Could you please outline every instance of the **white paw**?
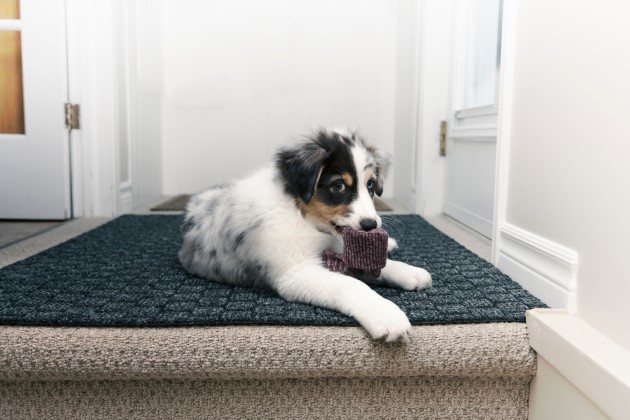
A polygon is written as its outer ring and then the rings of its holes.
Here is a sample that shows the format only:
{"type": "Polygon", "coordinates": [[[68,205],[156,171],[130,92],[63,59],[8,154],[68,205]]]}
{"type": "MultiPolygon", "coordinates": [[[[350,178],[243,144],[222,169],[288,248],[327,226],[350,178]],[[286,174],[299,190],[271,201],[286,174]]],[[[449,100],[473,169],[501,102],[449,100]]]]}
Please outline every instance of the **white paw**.
{"type": "Polygon", "coordinates": [[[432,279],[430,273],[424,269],[406,264],[401,262],[388,260],[385,268],[383,269],[382,274],[386,282],[392,285],[409,291],[422,289],[430,287],[432,284],[432,279]]]}
{"type": "Polygon", "coordinates": [[[397,305],[386,299],[380,297],[378,303],[370,306],[369,310],[355,316],[357,320],[366,330],[373,339],[382,339],[387,342],[391,342],[400,340],[404,342],[409,342],[409,334],[411,329],[411,325],[406,315],[397,305]]]}
{"type": "Polygon", "coordinates": [[[387,252],[391,252],[399,247],[397,241],[393,238],[389,237],[388,240],[387,252]]]}

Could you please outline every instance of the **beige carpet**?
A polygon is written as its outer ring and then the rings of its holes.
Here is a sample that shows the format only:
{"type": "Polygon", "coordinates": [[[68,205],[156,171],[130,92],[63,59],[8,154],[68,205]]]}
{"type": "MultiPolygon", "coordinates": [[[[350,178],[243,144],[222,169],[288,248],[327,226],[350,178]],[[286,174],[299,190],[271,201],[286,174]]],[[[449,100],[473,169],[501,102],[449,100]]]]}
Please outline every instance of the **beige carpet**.
{"type": "MultiPolygon", "coordinates": [[[[535,372],[535,356],[528,344],[526,326],[522,323],[495,323],[488,324],[415,326],[408,345],[373,342],[359,327],[309,327],[253,326],[158,328],[87,328],[0,326],[0,419],[213,418],[482,418],[527,419],[529,383],[535,372]]],[[[100,224],[106,220],[83,219],[67,223],[53,230],[0,251],[0,266],[22,259],[100,224]]]]}
{"type": "Polygon", "coordinates": [[[19,241],[38,234],[64,223],[63,221],[47,221],[35,220],[31,221],[15,220],[0,220],[0,248],[10,245],[19,241]]]}
{"type": "Polygon", "coordinates": [[[216,381],[210,380],[100,381],[88,382],[77,381],[0,383],[0,410],[4,419],[184,419],[438,419],[527,419],[528,381],[502,378],[403,377],[399,378],[325,378],[306,380],[301,379],[216,381]]]}
{"type": "MultiPolygon", "coordinates": [[[[185,210],[186,205],[191,197],[190,195],[178,195],[158,205],[151,208],[151,211],[181,211],[185,210]]],[[[374,201],[375,207],[377,211],[392,211],[393,209],[383,200],[375,196],[374,201]]]]}
{"type": "Polygon", "coordinates": [[[414,327],[411,344],[385,344],[371,341],[360,328],[328,327],[282,327],[258,326],[167,328],[98,328],[0,327],[0,412],[3,418],[35,419],[142,418],[396,418],[481,418],[526,419],[529,384],[535,369],[535,358],[527,343],[525,324],[498,323],[414,327]]]}
{"type": "Polygon", "coordinates": [[[131,328],[0,326],[0,381],[76,380],[221,379],[275,379],[333,377],[395,377],[418,376],[475,377],[499,378],[503,376],[526,379],[532,375],[535,365],[534,355],[527,344],[527,335],[524,323],[493,323],[487,324],[418,326],[412,329],[411,344],[388,344],[372,341],[360,327],[288,326],[231,326],[209,327],[131,328]]]}

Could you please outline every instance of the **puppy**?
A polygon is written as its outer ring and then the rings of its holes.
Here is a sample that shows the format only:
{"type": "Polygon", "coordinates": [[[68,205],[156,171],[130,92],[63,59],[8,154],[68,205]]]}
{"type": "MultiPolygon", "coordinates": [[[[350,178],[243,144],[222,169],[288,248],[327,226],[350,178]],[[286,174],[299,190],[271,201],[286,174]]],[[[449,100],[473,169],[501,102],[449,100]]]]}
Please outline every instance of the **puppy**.
{"type": "MultiPolygon", "coordinates": [[[[374,208],[373,197],[382,195],[384,178],[390,165],[390,158],[376,147],[368,145],[356,131],[321,129],[308,136],[306,141],[280,149],[275,156],[274,163],[239,181],[209,189],[192,197],[187,207],[183,227],[183,244],[178,256],[182,265],[190,273],[215,281],[250,287],[264,287],[272,290],[288,301],[297,301],[335,310],[355,318],[374,339],[407,341],[411,326],[404,312],[393,303],[379,295],[359,279],[327,270],[322,264],[322,252],[328,249],[340,252],[344,246],[336,228],[347,226],[359,230],[370,230],[381,226],[381,219],[374,208]]],[[[416,291],[431,285],[431,276],[426,270],[388,259],[375,283],[416,291]]]]}

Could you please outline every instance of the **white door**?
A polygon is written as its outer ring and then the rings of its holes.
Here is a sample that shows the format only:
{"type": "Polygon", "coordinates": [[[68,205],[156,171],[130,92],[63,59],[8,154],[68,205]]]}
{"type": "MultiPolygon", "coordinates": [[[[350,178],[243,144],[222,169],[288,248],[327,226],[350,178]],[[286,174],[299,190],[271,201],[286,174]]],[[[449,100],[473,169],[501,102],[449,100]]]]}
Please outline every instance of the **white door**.
{"type": "Polygon", "coordinates": [[[452,79],[452,98],[447,133],[444,213],[488,238],[492,238],[498,110],[497,93],[499,71],[502,0],[460,0],[455,3],[454,68],[452,79]]]}
{"type": "Polygon", "coordinates": [[[1,0],[0,5],[0,219],[66,219],[71,217],[69,139],[64,120],[64,104],[67,100],[65,0],[1,0]]]}

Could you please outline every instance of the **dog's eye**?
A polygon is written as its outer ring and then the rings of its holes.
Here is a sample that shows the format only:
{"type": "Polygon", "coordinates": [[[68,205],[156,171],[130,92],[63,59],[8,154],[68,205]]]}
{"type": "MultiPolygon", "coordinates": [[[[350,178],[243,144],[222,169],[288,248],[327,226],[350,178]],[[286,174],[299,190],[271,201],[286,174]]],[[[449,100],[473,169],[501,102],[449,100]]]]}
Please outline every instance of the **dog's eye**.
{"type": "Polygon", "coordinates": [[[332,185],[332,190],[335,192],[344,192],[346,188],[346,187],[343,181],[341,180],[336,180],[332,185]]]}
{"type": "Polygon", "coordinates": [[[372,180],[368,180],[367,184],[366,185],[368,190],[371,191],[374,189],[374,181],[372,180]]]}

